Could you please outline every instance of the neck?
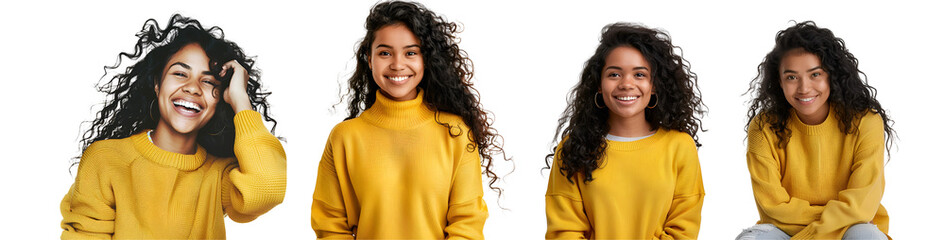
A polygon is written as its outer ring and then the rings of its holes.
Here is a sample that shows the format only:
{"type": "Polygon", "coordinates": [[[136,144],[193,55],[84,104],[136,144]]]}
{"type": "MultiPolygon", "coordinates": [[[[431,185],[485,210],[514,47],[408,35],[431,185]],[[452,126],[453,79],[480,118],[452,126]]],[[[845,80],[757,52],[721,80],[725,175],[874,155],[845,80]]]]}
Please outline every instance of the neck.
{"type": "Polygon", "coordinates": [[[610,126],[609,134],[621,137],[640,137],[647,136],[655,132],[652,128],[650,123],[645,120],[645,116],[641,113],[634,117],[628,118],[621,118],[611,114],[608,120],[609,128],[610,126]]]}
{"type": "Polygon", "coordinates": [[[197,150],[197,131],[187,134],[178,132],[168,125],[161,121],[151,135],[154,145],[163,150],[181,154],[189,154],[187,155],[195,154],[197,150]]]}

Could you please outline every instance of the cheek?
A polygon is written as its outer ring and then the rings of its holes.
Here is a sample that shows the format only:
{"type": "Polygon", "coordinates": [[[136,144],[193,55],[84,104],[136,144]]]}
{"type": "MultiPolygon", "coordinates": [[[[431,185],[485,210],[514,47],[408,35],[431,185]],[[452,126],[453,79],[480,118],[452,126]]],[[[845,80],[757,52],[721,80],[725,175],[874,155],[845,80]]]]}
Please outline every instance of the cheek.
{"type": "Polygon", "coordinates": [[[422,75],[424,71],[424,66],[422,58],[418,58],[413,62],[412,63],[415,74],[420,75],[422,75]]]}

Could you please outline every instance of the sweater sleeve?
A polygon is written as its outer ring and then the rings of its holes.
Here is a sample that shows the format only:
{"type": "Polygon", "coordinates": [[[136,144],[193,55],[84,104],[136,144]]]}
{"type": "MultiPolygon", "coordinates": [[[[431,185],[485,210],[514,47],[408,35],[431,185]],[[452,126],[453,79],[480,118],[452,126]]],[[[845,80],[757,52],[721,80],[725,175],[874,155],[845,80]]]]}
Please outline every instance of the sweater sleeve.
{"type": "Polygon", "coordinates": [[[851,174],[847,184],[847,188],[838,193],[838,199],[828,201],[823,210],[821,217],[793,236],[792,239],[804,239],[841,238],[848,227],[854,224],[868,222],[872,220],[879,208],[884,189],[883,154],[885,150],[884,139],[884,127],[881,117],[875,114],[868,114],[862,118],[855,144],[853,163],[851,167],[851,174]]]}
{"type": "Polygon", "coordinates": [[[286,155],[282,146],[278,139],[268,132],[259,113],[251,110],[245,110],[236,114],[234,121],[236,129],[235,136],[234,153],[237,161],[226,168],[222,178],[223,185],[222,194],[224,211],[236,222],[249,222],[268,211],[283,201],[286,187],[286,155]]]}
{"type": "Polygon", "coordinates": [[[61,239],[111,239],[115,229],[114,223],[116,215],[115,210],[114,197],[106,172],[108,150],[97,144],[93,144],[84,151],[79,164],[76,179],[61,203],[60,208],[63,219],[61,223],[62,232],[61,239]]]}
{"type": "Polygon", "coordinates": [[[341,186],[335,165],[335,161],[344,161],[344,153],[339,149],[335,150],[330,137],[326,145],[318,167],[316,183],[311,210],[311,225],[316,234],[319,239],[354,239],[354,226],[349,226],[346,208],[341,190],[341,186]]]}
{"type": "Polygon", "coordinates": [[[776,154],[772,148],[777,143],[777,139],[769,139],[759,128],[757,120],[753,120],[749,129],[748,140],[747,164],[751,179],[753,193],[758,209],[774,220],[776,225],[806,225],[819,219],[825,207],[817,205],[812,205],[806,200],[790,196],[785,188],[781,184],[781,172],[779,163],[775,158],[776,154]]]}
{"type": "Polygon", "coordinates": [[[447,225],[444,230],[446,234],[446,239],[484,239],[483,230],[488,213],[487,207],[483,199],[482,180],[482,173],[478,151],[465,151],[458,167],[454,169],[449,198],[449,204],[447,212],[447,225]]]}
{"type": "Polygon", "coordinates": [[[573,183],[568,181],[567,177],[560,172],[560,161],[557,155],[549,173],[549,182],[545,198],[546,204],[547,229],[545,239],[588,239],[591,231],[591,226],[585,211],[583,201],[578,184],[581,178],[575,178],[573,183]]]}
{"type": "Polygon", "coordinates": [[[702,180],[701,169],[698,158],[695,144],[690,138],[690,143],[681,149],[675,157],[676,166],[676,184],[672,204],[664,224],[664,229],[660,239],[697,239],[699,231],[701,219],[701,211],[705,194],[702,180]]]}

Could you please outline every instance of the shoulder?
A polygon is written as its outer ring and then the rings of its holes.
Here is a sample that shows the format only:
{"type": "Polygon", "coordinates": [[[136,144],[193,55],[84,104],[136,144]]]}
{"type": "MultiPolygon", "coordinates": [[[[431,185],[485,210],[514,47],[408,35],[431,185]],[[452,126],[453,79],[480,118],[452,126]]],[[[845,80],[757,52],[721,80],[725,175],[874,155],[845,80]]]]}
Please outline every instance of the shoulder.
{"type": "Polygon", "coordinates": [[[129,136],[128,138],[116,139],[107,139],[94,142],[87,147],[83,152],[80,164],[94,165],[105,164],[109,164],[126,163],[131,161],[137,156],[132,139],[129,136]]]}
{"type": "Polygon", "coordinates": [[[335,125],[332,129],[329,135],[329,140],[343,138],[346,136],[349,136],[359,132],[365,131],[365,128],[369,126],[364,120],[359,117],[355,117],[357,118],[348,119],[341,122],[335,125]]]}
{"type": "Polygon", "coordinates": [[[884,122],[881,115],[871,110],[867,110],[859,120],[859,130],[868,129],[884,129],[884,122]]]}
{"type": "Polygon", "coordinates": [[[697,148],[694,139],[687,133],[676,130],[670,129],[661,129],[665,132],[664,138],[671,144],[675,146],[690,147],[693,149],[697,148]]]}
{"type": "Polygon", "coordinates": [[[771,125],[768,120],[771,115],[764,113],[762,113],[755,116],[750,120],[747,131],[750,133],[755,132],[763,132],[770,131],[771,125]]]}

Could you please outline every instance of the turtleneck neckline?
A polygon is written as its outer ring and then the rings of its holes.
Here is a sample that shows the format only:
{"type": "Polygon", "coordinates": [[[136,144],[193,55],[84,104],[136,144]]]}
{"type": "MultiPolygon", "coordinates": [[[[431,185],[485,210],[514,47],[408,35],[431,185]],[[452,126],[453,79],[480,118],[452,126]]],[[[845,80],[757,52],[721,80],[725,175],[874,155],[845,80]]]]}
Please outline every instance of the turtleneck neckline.
{"type": "Polygon", "coordinates": [[[404,101],[396,101],[385,96],[379,90],[375,92],[376,100],[373,105],[362,113],[359,117],[371,123],[384,128],[393,129],[411,129],[419,126],[434,119],[436,113],[423,102],[424,93],[423,89],[419,89],[416,99],[404,101]]]}
{"type": "Polygon", "coordinates": [[[171,152],[161,149],[155,145],[149,140],[148,131],[143,131],[130,137],[137,152],[141,154],[145,158],[161,165],[176,168],[185,171],[193,171],[200,167],[205,161],[207,156],[207,152],[202,146],[198,145],[196,153],[191,155],[171,152]]]}

